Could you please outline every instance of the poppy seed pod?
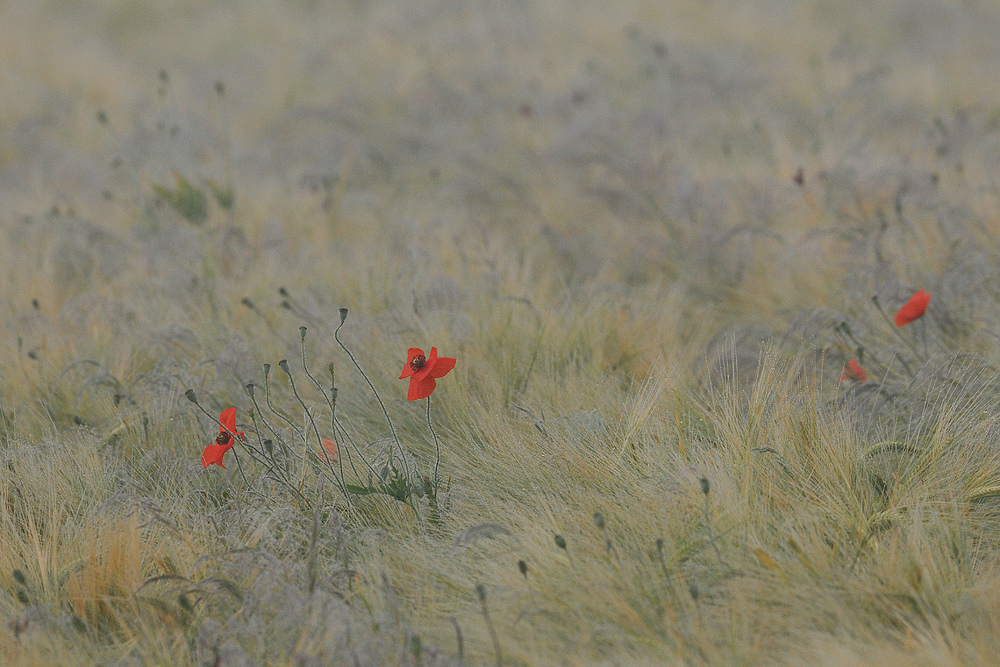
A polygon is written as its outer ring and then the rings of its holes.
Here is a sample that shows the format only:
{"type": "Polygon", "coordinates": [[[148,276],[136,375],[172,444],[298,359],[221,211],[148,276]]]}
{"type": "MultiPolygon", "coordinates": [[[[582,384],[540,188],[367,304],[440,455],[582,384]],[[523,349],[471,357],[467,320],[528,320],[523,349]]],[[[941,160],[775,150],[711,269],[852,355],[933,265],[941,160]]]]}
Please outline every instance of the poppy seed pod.
{"type": "Polygon", "coordinates": [[[189,389],[185,391],[185,397],[193,403],[197,403],[197,399],[195,393],[193,389],[189,389]]]}
{"type": "Polygon", "coordinates": [[[709,481],[707,477],[702,477],[700,481],[701,491],[707,496],[710,490],[710,485],[709,481]]]}
{"type": "Polygon", "coordinates": [[[305,337],[306,337],[307,327],[303,325],[299,327],[300,334],[300,338],[304,341],[305,337]]]}
{"type": "Polygon", "coordinates": [[[287,359],[283,359],[278,362],[279,368],[287,374],[290,374],[290,371],[288,365],[287,359]]]}
{"type": "Polygon", "coordinates": [[[348,308],[342,306],[339,310],[341,324],[343,324],[346,320],[348,313],[348,308]]]}

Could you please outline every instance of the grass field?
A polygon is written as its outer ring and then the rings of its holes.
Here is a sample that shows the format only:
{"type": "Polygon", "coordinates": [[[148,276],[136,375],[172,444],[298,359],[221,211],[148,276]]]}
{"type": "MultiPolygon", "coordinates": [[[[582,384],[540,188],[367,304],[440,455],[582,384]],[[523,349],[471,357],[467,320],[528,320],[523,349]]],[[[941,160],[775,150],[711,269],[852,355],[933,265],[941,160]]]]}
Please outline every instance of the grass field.
{"type": "Polygon", "coordinates": [[[1000,665],[1000,297],[1000,6],[993,2],[737,0],[488,2],[175,2],[8,0],[0,4],[0,610],[0,663],[11,665],[717,665],[1000,665]],[[429,399],[407,401],[408,347],[458,360],[429,399]],[[924,316],[896,327],[895,312],[920,288],[932,294],[924,316]],[[245,432],[219,465],[202,466],[204,449],[245,432]],[[220,414],[233,406],[236,424],[220,433],[220,414]]]}

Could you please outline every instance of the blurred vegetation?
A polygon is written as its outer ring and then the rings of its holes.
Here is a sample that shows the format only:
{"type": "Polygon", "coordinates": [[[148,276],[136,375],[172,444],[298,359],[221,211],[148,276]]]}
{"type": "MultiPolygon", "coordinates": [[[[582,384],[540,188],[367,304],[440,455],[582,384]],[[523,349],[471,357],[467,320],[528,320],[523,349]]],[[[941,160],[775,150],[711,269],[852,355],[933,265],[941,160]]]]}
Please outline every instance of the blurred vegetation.
{"type": "Polygon", "coordinates": [[[461,2],[237,3],[11,2],[0,5],[0,235],[0,466],[0,662],[13,665],[114,664],[995,664],[1000,653],[1000,426],[997,340],[1000,336],[1000,108],[996,101],[1000,8],[991,3],[718,1],[465,3],[461,2]],[[458,361],[427,402],[406,402],[406,348],[435,348],[458,361]],[[232,405],[247,439],[206,470],[199,457],[220,433],[216,416],[232,405]],[[933,294],[924,317],[897,328],[892,315],[920,288],[933,294]],[[328,460],[322,438],[336,440],[339,459],[328,460]]]}

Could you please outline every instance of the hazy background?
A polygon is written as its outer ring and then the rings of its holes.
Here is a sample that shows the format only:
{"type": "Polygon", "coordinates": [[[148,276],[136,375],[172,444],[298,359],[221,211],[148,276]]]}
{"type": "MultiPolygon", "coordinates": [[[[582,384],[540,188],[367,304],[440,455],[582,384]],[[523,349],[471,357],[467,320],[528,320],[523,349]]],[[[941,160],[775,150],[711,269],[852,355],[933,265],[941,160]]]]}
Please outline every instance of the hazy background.
{"type": "MultiPolygon", "coordinates": [[[[58,2],[0,1],[0,426],[7,471],[0,486],[0,610],[12,623],[0,637],[0,658],[12,665],[110,661],[168,664],[493,663],[496,649],[475,586],[484,585],[503,656],[521,663],[979,664],[996,659],[1000,620],[998,563],[1000,235],[1000,3],[982,1],[766,2],[58,2]],[[198,456],[218,430],[183,397],[191,387],[210,414],[250,405],[243,384],[262,380],[261,364],[300,359],[299,325],[316,374],[334,362],[345,429],[375,466],[385,461],[386,422],[366,383],[332,338],[342,306],[351,310],[342,334],[380,391],[412,465],[426,474],[434,456],[422,404],[409,404],[399,375],[407,346],[435,347],[459,363],[433,396],[447,491],[439,524],[430,520],[426,497],[406,505],[375,494],[352,500],[318,490],[306,465],[297,472],[316,513],[246,460],[246,472],[201,469],[198,456]],[[920,287],[934,294],[925,319],[899,330],[886,319],[920,287]],[[839,379],[851,358],[862,359],[871,381],[839,379]],[[461,655],[452,617],[465,634],[461,655]]],[[[301,419],[301,406],[274,370],[274,402],[301,419]]]]}

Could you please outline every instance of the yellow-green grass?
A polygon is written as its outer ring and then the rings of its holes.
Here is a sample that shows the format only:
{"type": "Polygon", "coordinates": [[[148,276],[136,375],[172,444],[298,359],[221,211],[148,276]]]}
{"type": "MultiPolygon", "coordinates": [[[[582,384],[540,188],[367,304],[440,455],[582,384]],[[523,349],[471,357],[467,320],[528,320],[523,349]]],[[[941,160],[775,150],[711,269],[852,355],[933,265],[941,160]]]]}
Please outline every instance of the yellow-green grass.
{"type": "Polygon", "coordinates": [[[1000,14],[991,4],[615,2],[263,4],[8,1],[0,9],[0,295],[0,618],[0,662],[7,664],[989,664],[998,661],[1000,466],[996,340],[1000,339],[996,158],[1000,149],[994,37],[1000,14]],[[436,451],[424,401],[408,403],[400,372],[411,345],[459,360],[433,393],[430,417],[440,444],[440,486],[431,500],[436,451]],[[201,469],[200,453],[219,433],[215,416],[232,405],[249,440],[226,455],[227,468],[201,469]],[[902,329],[890,317],[918,287],[933,293],[926,316],[902,329]],[[377,479],[390,454],[410,486],[393,499],[377,479]],[[314,452],[335,430],[344,466],[325,467],[314,452]],[[865,366],[868,382],[839,378],[850,358],[865,366]],[[323,394],[337,385],[337,430],[323,394]]]}

